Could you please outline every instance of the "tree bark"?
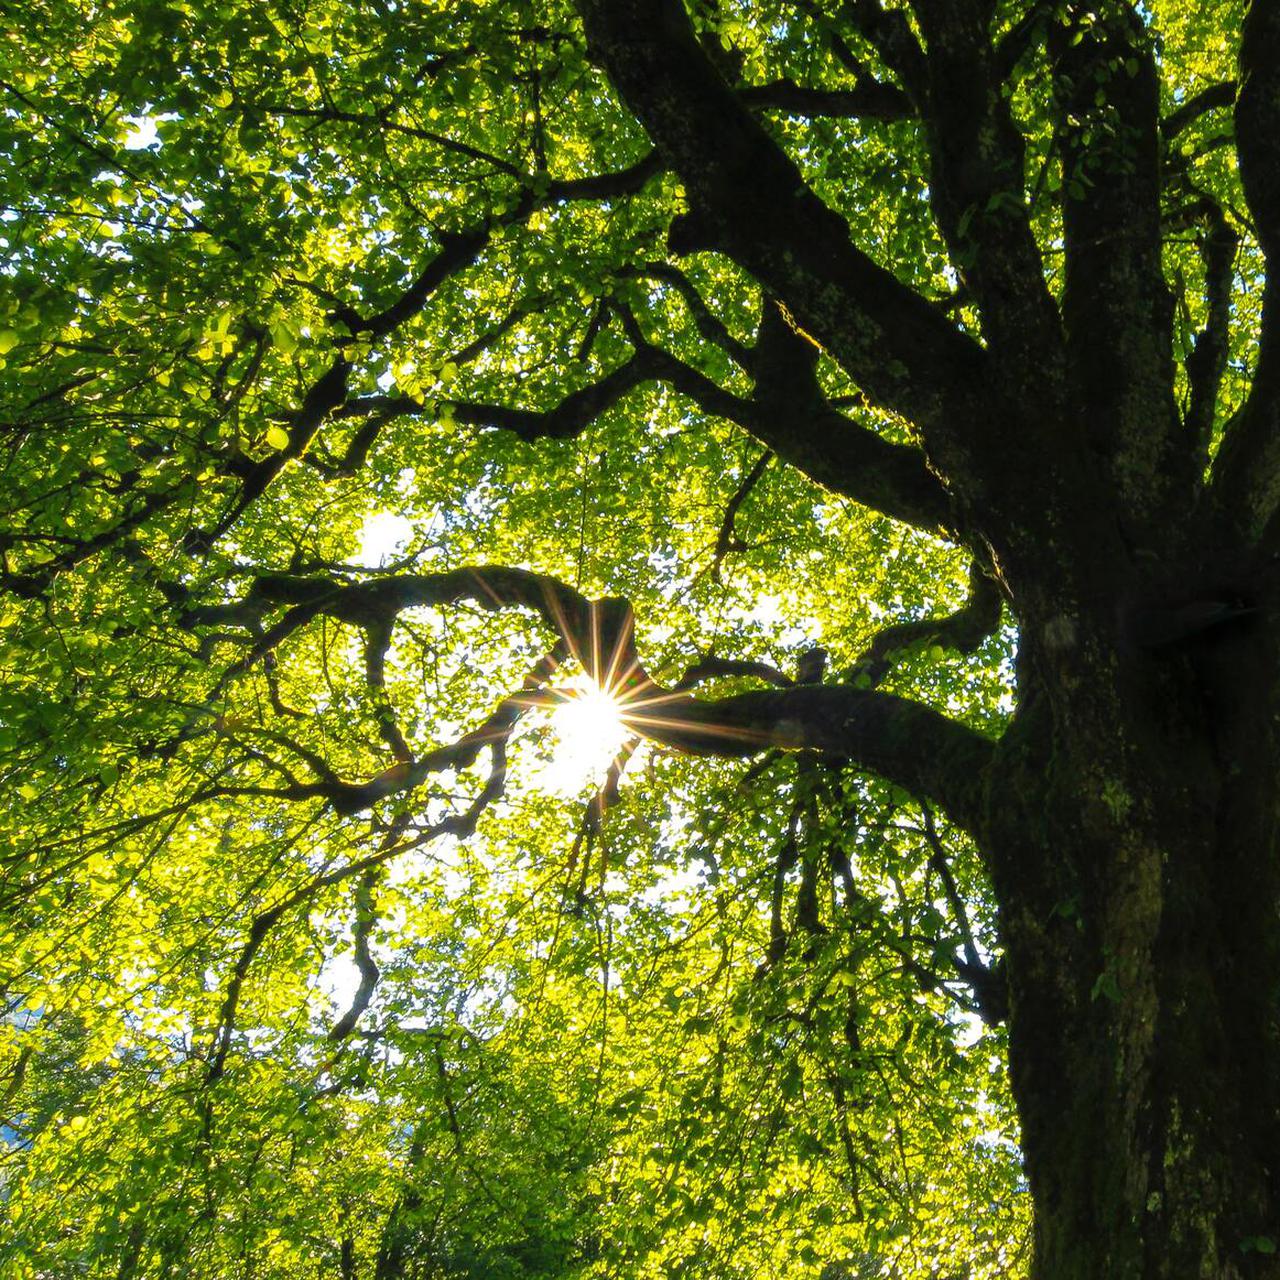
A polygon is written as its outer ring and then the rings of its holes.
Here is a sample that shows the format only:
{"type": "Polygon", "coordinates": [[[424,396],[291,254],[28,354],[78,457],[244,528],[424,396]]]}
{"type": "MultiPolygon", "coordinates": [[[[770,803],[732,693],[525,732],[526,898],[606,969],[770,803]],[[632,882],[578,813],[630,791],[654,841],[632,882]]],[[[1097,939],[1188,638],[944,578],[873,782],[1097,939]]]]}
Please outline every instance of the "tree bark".
{"type": "Polygon", "coordinates": [[[1168,605],[1160,643],[1134,642],[1131,617],[1024,619],[1022,670],[1025,698],[992,771],[989,825],[983,837],[999,901],[1010,991],[1010,1065],[1035,1213],[1035,1280],[1236,1278],[1280,1276],[1280,981],[1277,769],[1280,765],[1274,637],[1262,621],[1275,609],[1273,597],[1205,628],[1188,601],[1168,605]],[[1180,617],[1189,634],[1167,637],[1180,617]]]}

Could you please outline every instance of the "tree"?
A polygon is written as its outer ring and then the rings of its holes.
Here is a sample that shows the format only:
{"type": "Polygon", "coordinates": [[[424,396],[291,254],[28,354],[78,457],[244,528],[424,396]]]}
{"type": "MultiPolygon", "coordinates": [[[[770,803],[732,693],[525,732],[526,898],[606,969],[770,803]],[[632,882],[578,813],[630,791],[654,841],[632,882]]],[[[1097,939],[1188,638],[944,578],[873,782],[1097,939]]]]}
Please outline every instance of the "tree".
{"type": "Polygon", "coordinates": [[[5,50],[5,633],[6,909],[13,1129],[11,1254],[34,1274],[296,1273],[306,1257],[335,1275],[737,1273],[749,1259],[784,1274],[1017,1272],[1020,1187],[1033,1203],[1036,1278],[1280,1276],[1280,841],[1278,703],[1280,6],[1273,2],[883,0],[534,0],[506,5],[115,3],[91,9],[46,0],[5,50]],[[536,786],[539,728],[573,668],[608,689],[645,764],[614,767],[576,820],[536,786]],[[316,977],[350,936],[350,1006],[332,1017],[316,977]],[[1012,1162],[1001,1082],[986,1066],[1005,1040],[1026,1184],[1012,1162]],[[377,511],[405,521],[401,548],[374,564],[377,511]],[[89,1196],[98,1216],[57,1227],[59,1207],[89,1196]]]}

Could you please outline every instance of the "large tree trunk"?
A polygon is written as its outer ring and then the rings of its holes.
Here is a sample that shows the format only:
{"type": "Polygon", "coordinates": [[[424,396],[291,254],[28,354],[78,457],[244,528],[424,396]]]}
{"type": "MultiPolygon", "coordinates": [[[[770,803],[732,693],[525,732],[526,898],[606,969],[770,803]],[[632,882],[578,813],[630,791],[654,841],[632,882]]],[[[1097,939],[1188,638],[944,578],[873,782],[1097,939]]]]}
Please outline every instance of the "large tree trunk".
{"type": "Polygon", "coordinates": [[[1036,1219],[1036,1279],[1280,1277],[1280,945],[1276,928],[1280,901],[1278,673],[1269,604],[1206,628],[1187,598],[1098,610],[1096,619],[1059,613],[1024,626],[1023,706],[1003,746],[990,797],[989,855],[1002,910],[1010,988],[1010,1062],[1036,1219]]]}

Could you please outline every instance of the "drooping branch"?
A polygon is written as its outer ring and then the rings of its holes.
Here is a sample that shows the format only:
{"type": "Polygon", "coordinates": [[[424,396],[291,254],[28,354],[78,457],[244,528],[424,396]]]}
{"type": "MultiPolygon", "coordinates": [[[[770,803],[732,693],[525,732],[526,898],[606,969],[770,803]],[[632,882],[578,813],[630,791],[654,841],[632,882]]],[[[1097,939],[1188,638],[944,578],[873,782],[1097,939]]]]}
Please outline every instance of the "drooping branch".
{"type": "Polygon", "coordinates": [[[398,762],[410,762],[413,756],[391,707],[385,684],[385,659],[393,637],[393,618],[381,618],[365,627],[366,682],[374,701],[374,712],[381,734],[398,762]]]}
{"type": "Polygon", "coordinates": [[[743,504],[760,480],[774,456],[771,450],[765,450],[742,479],[727,504],[717,537],[711,568],[711,577],[718,583],[721,579],[721,569],[724,559],[730,552],[745,550],[748,546],[737,532],[736,521],[737,515],[743,504]]]}
{"type": "MultiPolygon", "coordinates": [[[[487,780],[465,810],[449,815],[403,839],[411,823],[408,815],[398,814],[385,831],[375,852],[316,876],[293,889],[256,915],[228,980],[208,1052],[205,1083],[212,1086],[223,1076],[234,1037],[243,987],[253,963],[272,932],[289,913],[312,902],[321,891],[360,877],[365,880],[398,855],[448,836],[463,840],[473,835],[482,813],[503,793],[506,771],[505,736],[492,739],[492,762],[487,780]]],[[[371,902],[358,909],[356,947],[362,977],[361,990],[369,988],[361,1003],[359,994],[348,1015],[354,1011],[352,1027],[366,1005],[379,975],[367,947],[371,902]],[[361,909],[367,925],[360,922],[361,909]]],[[[228,788],[210,794],[235,794],[228,788]]]]}
{"type": "Polygon", "coordinates": [[[966,906],[951,869],[948,852],[940,837],[934,815],[927,804],[922,804],[923,834],[930,850],[929,864],[941,882],[948,905],[960,934],[964,959],[953,958],[953,964],[960,975],[973,989],[979,1011],[985,1023],[994,1027],[1008,1018],[1008,996],[1005,978],[999,961],[989,964],[984,961],[978,949],[966,906]]]}
{"type": "Polygon", "coordinates": [[[347,1010],[329,1031],[330,1040],[341,1040],[352,1032],[371,1000],[380,976],[380,970],[370,951],[369,940],[377,919],[375,893],[381,877],[381,867],[369,867],[360,877],[355,894],[355,916],[352,935],[355,962],[360,974],[360,980],[347,1010]]]}

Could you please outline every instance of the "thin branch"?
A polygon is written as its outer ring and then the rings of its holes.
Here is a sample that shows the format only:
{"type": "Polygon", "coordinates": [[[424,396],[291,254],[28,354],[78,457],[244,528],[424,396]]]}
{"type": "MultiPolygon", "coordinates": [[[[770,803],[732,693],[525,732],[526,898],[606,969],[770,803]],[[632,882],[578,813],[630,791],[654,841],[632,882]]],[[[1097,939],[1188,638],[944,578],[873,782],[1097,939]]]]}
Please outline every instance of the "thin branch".
{"type": "Polygon", "coordinates": [[[968,913],[951,869],[948,853],[940,838],[932,810],[928,805],[922,805],[923,831],[930,849],[929,864],[943,885],[945,895],[960,932],[966,960],[971,966],[979,967],[983,964],[969,920],[968,913]]]}
{"type": "Polygon", "coordinates": [[[684,272],[672,264],[653,262],[639,267],[625,268],[618,274],[625,278],[651,278],[675,289],[689,310],[699,334],[706,341],[720,347],[744,370],[751,371],[753,359],[752,349],[731,334],[723,322],[713,313],[705,300],[684,272]]]}
{"type": "MultiPolygon", "coordinates": [[[[599,380],[567,395],[556,405],[543,411],[465,401],[449,401],[447,413],[453,421],[468,426],[508,430],[525,440],[572,438],[580,433],[633,389],[658,378],[659,364],[646,353],[637,353],[599,380]]],[[[439,412],[436,405],[405,396],[371,395],[348,401],[335,412],[335,418],[375,415],[385,420],[395,417],[439,412]]]]}
{"type": "Polygon", "coordinates": [[[914,118],[915,112],[908,96],[899,88],[867,77],[860,79],[852,88],[836,89],[812,88],[783,77],[763,85],[743,86],[736,89],[738,98],[753,109],[774,110],[803,118],[822,117],[867,119],[883,121],[895,121],[914,118]]]}
{"type": "Polygon", "coordinates": [[[433,143],[445,150],[476,160],[510,176],[523,177],[523,172],[518,166],[464,142],[431,130],[390,120],[383,114],[364,114],[326,106],[312,108],[263,103],[259,108],[267,114],[281,117],[314,118],[326,121],[356,124],[367,130],[394,132],[433,143]]]}
{"type": "Polygon", "coordinates": [[[370,952],[369,939],[376,922],[375,893],[381,877],[381,867],[369,867],[361,876],[355,892],[355,918],[352,935],[355,962],[360,973],[360,981],[353,995],[349,1008],[329,1031],[329,1040],[342,1040],[353,1031],[370,1002],[380,976],[380,971],[370,952]]]}
{"type": "MultiPolygon", "coordinates": [[[[244,983],[255,958],[272,930],[287,913],[309,902],[322,890],[378,868],[399,854],[447,836],[465,840],[473,834],[481,815],[503,792],[506,769],[505,737],[491,741],[492,763],[488,779],[465,811],[447,816],[406,840],[399,840],[409,821],[407,815],[397,815],[380,846],[374,853],[313,878],[256,916],[233,970],[225,992],[211,1046],[205,1078],[206,1084],[211,1085],[222,1077],[234,1038],[238,1010],[244,983]]],[[[219,788],[210,790],[209,795],[245,793],[252,789],[219,788]]]]}
{"type": "Polygon", "coordinates": [[[721,581],[721,566],[726,556],[732,551],[746,550],[748,545],[738,536],[736,528],[736,515],[763,475],[770,462],[775,456],[771,450],[765,450],[739,484],[726,507],[714,549],[711,576],[717,583],[721,581]]]}
{"type": "Polygon", "coordinates": [[[722,658],[709,654],[689,667],[672,687],[673,691],[686,691],[709,679],[726,678],[758,678],[780,688],[789,688],[796,682],[769,664],[747,660],[722,658]]]}
{"type": "Polygon", "coordinates": [[[973,652],[1000,627],[1002,600],[997,584],[974,562],[970,570],[970,596],[962,607],[949,615],[894,623],[881,629],[848,673],[846,679],[863,687],[875,688],[890,670],[895,656],[914,646],[938,645],[966,654],[973,652]]]}
{"type": "Polygon", "coordinates": [[[1234,79],[1209,86],[1185,101],[1160,122],[1161,134],[1166,144],[1172,142],[1183,131],[1209,111],[1232,107],[1235,102],[1238,87],[1234,79]]]}
{"type": "Polygon", "coordinates": [[[239,470],[241,475],[240,491],[224,513],[210,529],[190,531],[185,541],[185,547],[192,555],[207,552],[266,490],[291,460],[300,456],[329,416],[345,399],[352,365],[341,355],[331,363],[327,371],[312,384],[298,409],[291,418],[287,430],[289,440],[286,448],[240,467],[235,465],[246,460],[238,454],[224,470],[239,470]]]}
{"type": "Polygon", "coordinates": [[[1008,1019],[1008,992],[1003,971],[999,963],[987,964],[982,960],[963,899],[951,869],[948,853],[940,838],[933,812],[927,804],[921,803],[924,836],[930,849],[929,864],[941,881],[949,907],[960,931],[965,960],[953,960],[957,972],[972,988],[980,1016],[988,1026],[996,1026],[1008,1019]]]}
{"type": "MultiPolygon", "coordinates": [[[[583,178],[540,182],[532,178],[513,208],[499,218],[487,220],[458,233],[440,233],[438,249],[394,302],[372,316],[362,316],[349,307],[339,305],[330,317],[345,326],[350,335],[376,339],[387,336],[424,309],[441,284],[474,263],[489,244],[497,227],[521,222],[538,209],[565,201],[609,199],[638,192],[661,167],[656,152],[651,152],[632,165],[616,172],[583,178]]],[[[206,552],[266,490],[289,462],[302,456],[325,421],[345,402],[352,365],[344,353],[335,358],[326,372],[311,385],[300,408],[288,420],[288,446],[253,463],[236,454],[224,468],[225,473],[242,475],[241,488],[234,502],[211,529],[192,532],[186,543],[191,552],[206,552]]],[[[366,454],[373,441],[365,434],[355,456],[366,454]]]]}

